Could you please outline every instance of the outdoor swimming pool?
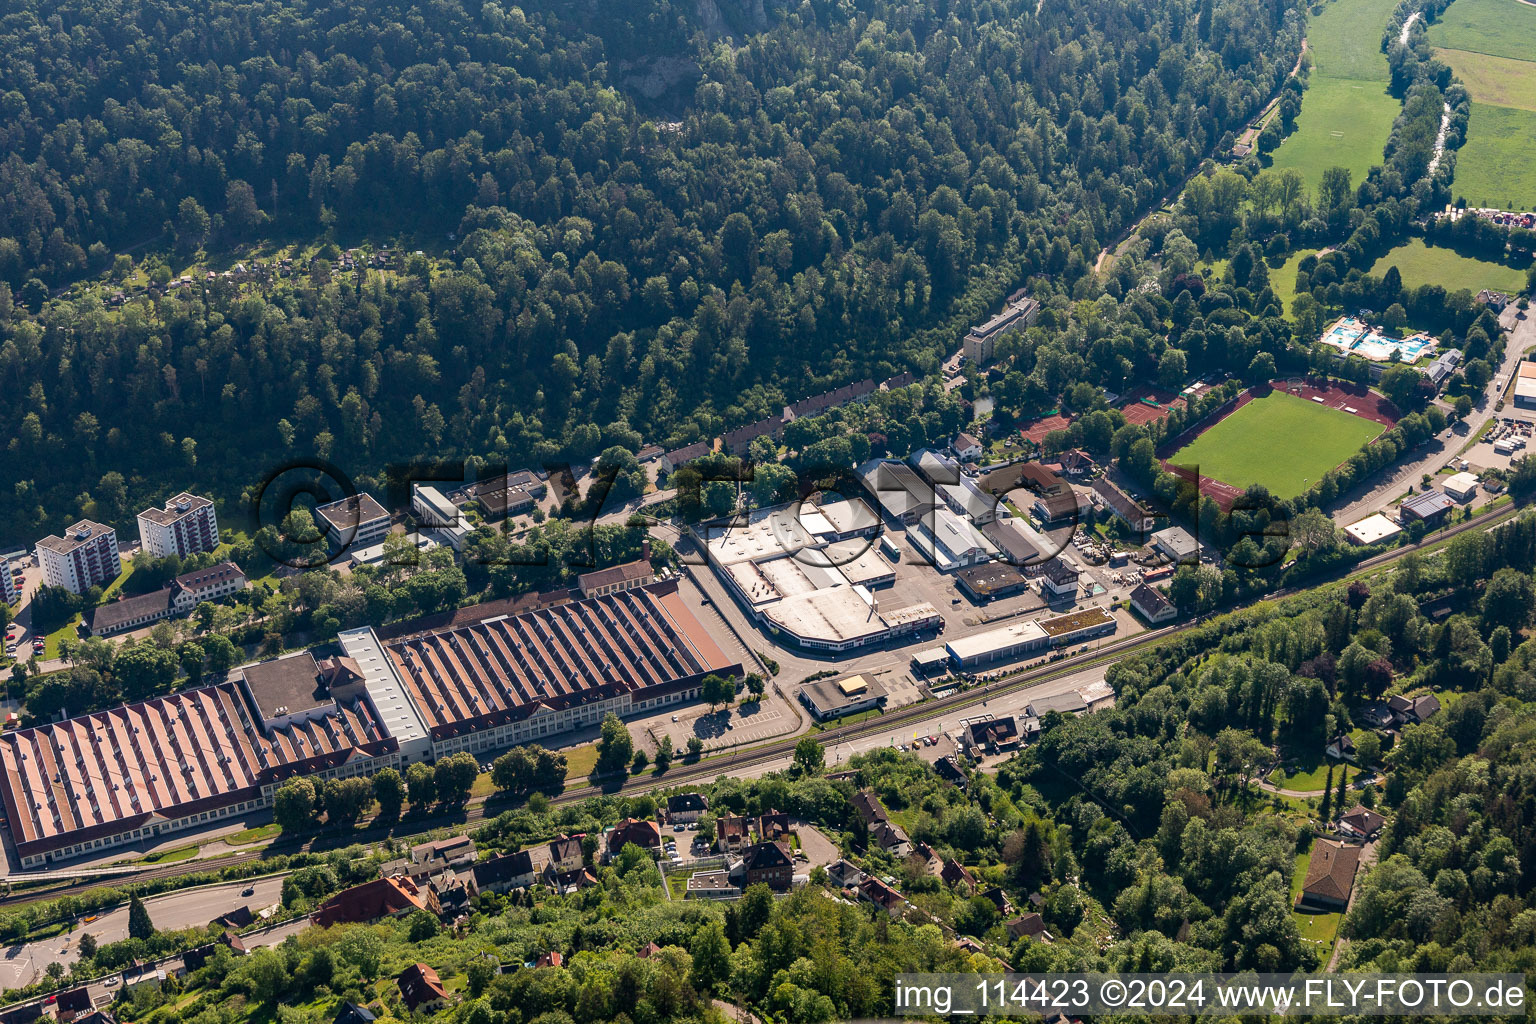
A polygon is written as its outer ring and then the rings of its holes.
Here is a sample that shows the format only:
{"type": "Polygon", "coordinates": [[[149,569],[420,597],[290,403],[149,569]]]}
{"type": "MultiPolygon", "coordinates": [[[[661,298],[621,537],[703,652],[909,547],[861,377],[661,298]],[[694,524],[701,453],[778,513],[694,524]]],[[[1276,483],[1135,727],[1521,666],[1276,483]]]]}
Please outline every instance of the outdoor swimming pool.
{"type": "Polygon", "coordinates": [[[1380,333],[1362,321],[1352,317],[1342,317],[1324,332],[1321,341],[1347,355],[1356,355],[1373,362],[1389,362],[1394,352],[1398,353],[1402,362],[1412,364],[1437,347],[1435,339],[1425,334],[1416,334],[1404,339],[1391,338],[1380,333]]]}

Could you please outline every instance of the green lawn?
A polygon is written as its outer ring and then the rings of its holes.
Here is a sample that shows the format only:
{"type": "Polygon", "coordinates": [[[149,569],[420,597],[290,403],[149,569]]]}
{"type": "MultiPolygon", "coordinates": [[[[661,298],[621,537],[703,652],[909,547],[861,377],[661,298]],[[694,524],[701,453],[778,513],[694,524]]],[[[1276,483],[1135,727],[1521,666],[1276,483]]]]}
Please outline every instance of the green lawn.
{"type": "Polygon", "coordinates": [[[1250,402],[1203,433],[1169,460],[1176,465],[1197,467],[1201,474],[1243,489],[1256,483],[1267,487],[1273,496],[1284,499],[1299,495],[1326,472],[1340,464],[1386,429],[1380,424],[1280,392],[1250,402]]]}
{"type": "Polygon", "coordinates": [[[1309,20],[1307,36],[1312,68],[1294,133],[1273,153],[1273,168],[1294,168],[1302,172],[1309,188],[1315,189],[1327,167],[1338,166],[1350,169],[1353,183],[1362,181],[1371,167],[1380,164],[1393,121],[1402,108],[1400,102],[1385,91],[1391,72],[1378,44],[1397,0],[1335,0],[1318,16],[1309,20]]]}
{"type": "Polygon", "coordinates": [[[1315,191],[1326,169],[1336,166],[1347,168],[1355,185],[1365,179],[1371,167],[1383,163],[1383,152],[1393,121],[1402,108],[1399,102],[1387,93],[1384,83],[1366,80],[1335,79],[1314,71],[1297,118],[1296,130],[1273,152],[1273,169],[1295,168],[1303,174],[1308,188],[1315,191]]]}
{"type": "Polygon", "coordinates": [[[241,846],[273,838],[281,833],[280,827],[274,823],[243,830],[232,835],[225,837],[225,844],[232,846],[241,846]]]}
{"type": "Polygon", "coordinates": [[[1536,144],[1536,111],[1473,102],[1466,141],[1457,154],[1452,193],[1473,206],[1491,206],[1505,209],[1526,210],[1536,207],[1536,161],[1532,161],[1532,151],[1536,144]]]}
{"type": "Polygon", "coordinates": [[[1270,284],[1276,296],[1280,301],[1283,313],[1289,316],[1292,311],[1291,307],[1295,297],[1295,289],[1299,264],[1306,256],[1312,254],[1316,250],[1306,249],[1294,253],[1277,268],[1270,267],[1270,284]]]}
{"type": "MultiPolygon", "coordinates": [[[[1449,290],[1469,289],[1475,292],[1485,288],[1511,292],[1523,290],[1526,274],[1524,267],[1463,256],[1448,248],[1426,246],[1422,239],[1415,238],[1383,255],[1373,264],[1370,273],[1379,277],[1395,264],[1398,268],[1405,286],[1412,288],[1425,284],[1438,284],[1449,290]]],[[[1461,172],[1458,166],[1457,177],[1459,187],[1461,172]]]]}
{"type": "Polygon", "coordinates": [[[1518,59],[1530,60],[1536,52],[1536,7],[1514,0],[1455,0],[1428,30],[1429,40],[1434,46],[1518,59]]]}
{"type": "Polygon", "coordinates": [[[1536,111],[1536,59],[1514,59],[1487,55],[1465,50],[1446,49],[1437,51],[1437,56],[1449,66],[1466,87],[1473,101],[1497,106],[1536,111]]]}
{"type": "MultiPolygon", "coordinates": [[[[1329,769],[1331,762],[1318,753],[1304,758],[1299,758],[1292,772],[1278,771],[1271,774],[1268,781],[1281,788],[1302,792],[1309,792],[1323,789],[1329,782],[1329,769]]],[[[1333,781],[1336,786],[1336,776],[1333,781]]]]}
{"type": "MultiPolygon", "coordinates": [[[[1293,909],[1292,916],[1303,939],[1307,940],[1318,954],[1320,962],[1324,961],[1331,952],[1342,918],[1341,913],[1302,912],[1293,909]]],[[[1291,898],[1293,908],[1305,880],[1311,851],[1297,854],[1294,862],[1291,889],[1291,898]]]]}
{"type": "Polygon", "coordinates": [[[81,616],[77,614],[67,623],[45,637],[45,648],[43,656],[44,660],[52,660],[59,657],[59,643],[62,638],[76,638],[78,634],[78,628],[83,620],[81,616]]]}

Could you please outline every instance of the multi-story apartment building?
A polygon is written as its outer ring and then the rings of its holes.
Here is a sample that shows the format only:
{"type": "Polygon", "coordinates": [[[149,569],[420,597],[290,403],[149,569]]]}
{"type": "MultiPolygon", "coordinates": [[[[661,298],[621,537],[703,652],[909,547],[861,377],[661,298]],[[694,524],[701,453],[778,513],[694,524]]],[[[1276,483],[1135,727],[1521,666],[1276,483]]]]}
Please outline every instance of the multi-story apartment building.
{"type": "Polygon", "coordinates": [[[21,598],[21,587],[20,582],[13,574],[13,569],[9,559],[0,557],[0,595],[7,604],[14,604],[21,598]]]}
{"type": "Polygon", "coordinates": [[[211,500],[184,492],[170,499],[162,509],[150,508],[138,514],[137,519],[140,538],[145,551],[157,558],[172,556],[183,557],[198,552],[214,550],[220,541],[216,514],[211,500]]]}
{"type": "Polygon", "coordinates": [[[66,530],[64,536],[50,535],[37,542],[36,551],[45,584],[63,587],[77,594],[83,594],[93,586],[110,582],[120,574],[121,568],[117,538],[113,528],[83,519],[66,530]]]}

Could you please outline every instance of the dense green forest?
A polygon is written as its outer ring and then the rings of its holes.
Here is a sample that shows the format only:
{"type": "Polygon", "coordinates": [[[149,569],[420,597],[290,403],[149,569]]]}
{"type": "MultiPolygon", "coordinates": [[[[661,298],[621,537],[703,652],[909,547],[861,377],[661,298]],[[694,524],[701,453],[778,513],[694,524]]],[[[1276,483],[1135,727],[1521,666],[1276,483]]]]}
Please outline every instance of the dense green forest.
{"type": "Polygon", "coordinates": [[[1294,5],[1276,0],[1044,4],[1031,1],[575,4],[542,0],[516,7],[208,3],[80,1],[19,6],[0,31],[0,133],[7,155],[0,168],[0,373],[13,397],[0,407],[7,436],[4,532],[22,541],[83,511],[117,523],[178,479],[232,500],[284,457],[321,454],[371,483],[389,461],[432,452],[529,461],[588,458],[612,444],[686,442],[860,375],[933,370],[967,324],[1021,284],[1067,299],[1092,295],[1096,254],[1261,107],[1296,60],[1303,24],[1294,5]],[[204,251],[221,267],[290,241],[330,244],[323,262],[256,288],[219,282],[110,305],[111,281],[164,282],[204,251]],[[385,273],[331,273],[340,246],[427,250],[385,273]]]}

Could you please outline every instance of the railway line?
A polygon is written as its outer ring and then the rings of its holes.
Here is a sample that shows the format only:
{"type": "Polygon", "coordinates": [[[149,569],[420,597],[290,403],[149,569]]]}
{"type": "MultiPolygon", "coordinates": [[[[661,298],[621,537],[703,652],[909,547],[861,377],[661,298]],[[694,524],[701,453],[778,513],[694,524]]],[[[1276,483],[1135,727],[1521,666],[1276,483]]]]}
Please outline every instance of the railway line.
{"type": "MultiPolygon", "coordinates": [[[[980,689],[972,688],[945,697],[913,704],[865,721],[825,730],[816,735],[826,746],[965,711],[1001,697],[1101,664],[1108,664],[1147,650],[1206,621],[1202,618],[1157,629],[1099,647],[1086,658],[1070,657],[1012,672],[980,689]]],[[[695,783],[745,768],[756,767],[791,755],[800,735],[691,764],[676,764],[660,781],[653,777],[633,778],[617,785],[587,785],[566,790],[550,800],[555,804],[571,804],[596,796],[624,795],[695,783]]],[[[1490,528],[1515,516],[1526,506],[1515,503],[1471,517],[1416,545],[1398,548],[1343,568],[1338,572],[1302,587],[1283,588],[1265,595],[1264,600],[1282,599],[1307,589],[1365,573],[1469,531],[1490,528]]],[[[461,811],[409,823],[419,834],[443,827],[466,828],[510,809],[511,800],[493,795],[472,802],[461,811]]],[[[148,865],[142,872],[112,876],[112,883],[138,883],[221,868],[250,860],[258,854],[254,851],[157,867],[148,865]]],[[[83,872],[80,880],[66,885],[0,897],[0,907],[12,907],[62,896],[87,877],[83,872]]],[[[401,838],[392,827],[375,826],[344,837],[347,845],[401,838]]],[[[274,852],[298,852],[312,847],[312,840],[285,851],[281,841],[268,848],[274,852]]]]}

